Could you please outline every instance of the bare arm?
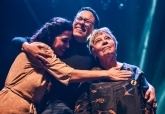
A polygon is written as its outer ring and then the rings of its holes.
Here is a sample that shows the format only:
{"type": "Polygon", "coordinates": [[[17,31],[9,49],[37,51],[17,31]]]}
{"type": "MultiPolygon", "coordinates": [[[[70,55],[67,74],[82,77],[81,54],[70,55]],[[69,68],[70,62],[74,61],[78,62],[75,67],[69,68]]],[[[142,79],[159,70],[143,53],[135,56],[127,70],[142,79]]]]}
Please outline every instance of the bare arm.
{"type": "Polygon", "coordinates": [[[102,79],[109,79],[115,81],[124,80],[128,80],[128,78],[132,76],[132,72],[130,71],[123,71],[125,70],[121,71],[120,70],[119,71],[120,67],[116,67],[112,68],[109,70],[91,71],[93,70],[74,70],[72,73],[71,80],[70,78],[70,83],[81,82],[85,82],[97,80],[102,79]]]}
{"type": "MultiPolygon", "coordinates": [[[[101,79],[108,79],[116,81],[121,80],[128,80],[128,78],[132,76],[132,73],[129,71],[120,71],[120,67],[114,67],[109,70],[99,71],[82,70],[74,70],[71,75],[72,75],[70,79],[70,83],[82,82],[86,82],[101,79]]],[[[36,61],[40,60],[46,62],[44,63],[48,63],[46,66],[50,68],[47,70],[51,71],[51,75],[54,71],[55,72],[61,73],[59,74],[65,73],[64,70],[61,69],[64,68],[65,65],[67,66],[66,64],[60,61],[60,60],[55,57],[54,57],[55,59],[50,60],[50,58],[48,57],[42,56],[41,52],[42,53],[48,54],[41,50],[43,43],[36,43],[38,42],[30,44],[25,43],[21,46],[24,48],[23,50],[28,53],[30,54],[28,55],[32,54],[31,58],[36,60],[36,61]],[[60,64],[64,66],[61,68],[60,64]],[[58,68],[57,66],[59,65],[60,67],[58,68]],[[39,50],[37,53],[36,50],[39,50]],[[38,59],[35,59],[36,58],[38,59]],[[58,60],[58,63],[57,61],[58,60]]],[[[50,53],[49,55],[51,55],[50,53]]]]}

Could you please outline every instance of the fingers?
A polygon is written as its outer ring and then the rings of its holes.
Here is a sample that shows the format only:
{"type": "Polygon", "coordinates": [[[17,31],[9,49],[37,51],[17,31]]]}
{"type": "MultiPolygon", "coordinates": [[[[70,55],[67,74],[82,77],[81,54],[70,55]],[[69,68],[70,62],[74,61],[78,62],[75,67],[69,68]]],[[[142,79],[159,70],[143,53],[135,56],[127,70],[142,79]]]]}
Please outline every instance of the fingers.
{"type": "Polygon", "coordinates": [[[152,102],[154,99],[154,97],[150,95],[150,98],[146,101],[148,102],[152,102]]]}
{"type": "Polygon", "coordinates": [[[28,45],[30,45],[31,46],[39,48],[38,49],[44,48],[48,48],[50,47],[45,44],[38,42],[34,42],[28,45]]]}
{"type": "Polygon", "coordinates": [[[117,66],[119,67],[113,67],[114,69],[119,70],[120,70],[122,66],[117,66]]]}
{"type": "Polygon", "coordinates": [[[154,98],[153,102],[156,103],[156,98],[154,98]]]}
{"type": "Polygon", "coordinates": [[[147,102],[151,102],[154,101],[155,98],[155,102],[156,101],[155,97],[151,94],[151,91],[147,91],[145,95],[145,99],[147,99],[149,96],[149,100],[148,98],[147,102]]]}
{"type": "Polygon", "coordinates": [[[157,106],[156,99],[154,99],[153,103],[153,107],[156,108],[157,108],[157,106]]]}
{"type": "Polygon", "coordinates": [[[35,58],[38,60],[40,60],[44,62],[49,64],[50,62],[44,57],[40,55],[35,58]]]}
{"type": "Polygon", "coordinates": [[[146,100],[148,97],[150,92],[148,91],[146,91],[145,98],[146,100]]]}
{"type": "Polygon", "coordinates": [[[132,75],[133,73],[130,71],[123,70],[119,71],[121,72],[121,74],[125,75],[124,74],[128,75],[132,75]]]}
{"type": "Polygon", "coordinates": [[[120,71],[120,78],[127,78],[131,77],[133,73],[130,71],[120,71]]]}
{"type": "Polygon", "coordinates": [[[128,78],[119,78],[118,80],[121,81],[130,79],[128,78]]]}
{"type": "Polygon", "coordinates": [[[120,75],[119,79],[120,78],[128,78],[132,76],[133,75],[120,75]]]}
{"type": "Polygon", "coordinates": [[[42,51],[40,51],[39,54],[40,55],[44,57],[52,57],[52,55],[44,52],[42,51]]]}
{"type": "Polygon", "coordinates": [[[39,47],[37,48],[50,48],[46,45],[42,44],[35,44],[39,47]]]}

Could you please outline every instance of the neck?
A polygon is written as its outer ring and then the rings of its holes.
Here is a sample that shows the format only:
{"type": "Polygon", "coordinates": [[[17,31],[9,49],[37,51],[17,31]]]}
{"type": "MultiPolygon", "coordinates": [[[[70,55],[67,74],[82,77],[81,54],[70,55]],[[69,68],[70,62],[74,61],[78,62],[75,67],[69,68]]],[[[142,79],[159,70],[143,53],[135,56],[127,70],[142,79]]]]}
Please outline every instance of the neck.
{"type": "Polygon", "coordinates": [[[75,40],[80,43],[86,43],[87,42],[87,38],[79,37],[75,37],[75,40]]]}
{"type": "Polygon", "coordinates": [[[101,66],[107,70],[108,70],[113,67],[117,67],[117,63],[115,55],[111,55],[113,56],[105,56],[100,59],[99,58],[100,64],[101,66]]]}

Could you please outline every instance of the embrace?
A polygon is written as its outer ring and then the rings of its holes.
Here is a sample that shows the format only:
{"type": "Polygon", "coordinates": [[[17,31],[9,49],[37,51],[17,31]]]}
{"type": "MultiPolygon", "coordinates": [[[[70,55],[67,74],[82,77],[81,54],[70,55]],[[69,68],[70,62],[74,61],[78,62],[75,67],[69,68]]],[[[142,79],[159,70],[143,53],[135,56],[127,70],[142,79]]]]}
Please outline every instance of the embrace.
{"type": "Polygon", "coordinates": [[[53,18],[48,22],[47,22],[29,39],[18,37],[14,38],[13,42],[17,47],[23,51],[16,58],[11,67],[5,82],[5,86],[0,92],[0,114],[14,114],[12,113],[20,114],[70,114],[77,113],[86,114],[90,113],[95,114],[107,113],[112,114],[135,114],[146,113],[151,114],[156,113],[156,103],[155,90],[147,81],[144,76],[144,74],[138,67],[124,63],[121,63],[116,60],[117,52],[117,40],[107,27],[94,30],[94,29],[98,28],[100,21],[96,12],[89,7],[83,7],[77,13],[73,23],[65,18],[57,17],[53,18]],[[89,45],[88,47],[87,38],[91,34],[89,45]]]}

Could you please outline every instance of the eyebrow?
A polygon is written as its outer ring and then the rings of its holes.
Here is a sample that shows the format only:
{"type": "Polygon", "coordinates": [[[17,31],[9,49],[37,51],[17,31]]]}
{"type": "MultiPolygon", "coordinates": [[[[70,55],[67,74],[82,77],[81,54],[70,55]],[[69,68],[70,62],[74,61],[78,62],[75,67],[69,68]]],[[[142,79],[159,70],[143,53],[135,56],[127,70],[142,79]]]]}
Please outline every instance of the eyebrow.
{"type": "Polygon", "coordinates": [[[99,38],[94,39],[94,43],[96,43],[97,39],[98,40],[103,38],[97,37],[99,38]]]}
{"type": "Polygon", "coordinates": [[[82,17],[83,16],[77,16],[80,17],[86,20],[90,20],[90,19],[82,17]]]}
{"type": "MultiPolygon", "coordinates": [[[[112,39],[112,37],[111,36],[107,36],[107,35],[103,38],[107,38],[107,37],[112,39]]],[[[94,39],[94,41],[99,39],[103,39],[101,37],[97,37],[99,38],[94,39]]]]}
{"type": "Polygon", "coordinates": [[[99,37],[94,40],[103,39],[99,37]]]}

